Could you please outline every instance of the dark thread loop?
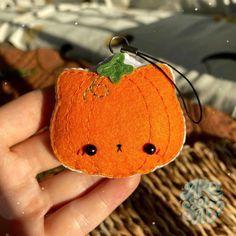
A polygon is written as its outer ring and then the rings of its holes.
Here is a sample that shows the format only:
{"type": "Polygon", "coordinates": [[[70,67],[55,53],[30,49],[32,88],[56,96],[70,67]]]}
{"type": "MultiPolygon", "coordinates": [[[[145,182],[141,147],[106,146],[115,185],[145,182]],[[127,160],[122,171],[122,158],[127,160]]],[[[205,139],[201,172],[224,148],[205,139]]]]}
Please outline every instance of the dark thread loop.
{"type": "Polygon", "coordinates": [[[111,42],[117,39],[121,39],[125,42],[124,43],[122,46],[126,45],[129,46],[129,42],[128,42],[127,38],[126,38],[122,36],[117,36],[119,35],[112,37],[110,41],[108,46],[111,53],[114,54],[114,51],[111,44],[113,43],[111,42]]]}
{"type": "Polygon", "coordinates": [[[111,46],[111,42],[116,39],[119,38],[123,39],[125,43],[122,47],[120,51],[123,52],[127,52],[131,54],[136,55],[153,65],[155,68],[162,72],[172,85],[174,86],[180,97],[185,110],[187,115],[192,122],[196,124],[200,123],[202,119],[202,116],[203,112],[201,103],[198,95],[197,92],[192,84],[189,79],[173,66],[170,64],[164,61],[158,59],[150,55],[138,50],[139,49],[131,46],[130,46],[128,41],[125,37],[121,36],[115,36],[110,40],[109,45],[110,52],[114,54],[114,52],[111,46]],[[167,65],[171,68],[184,78],[190,86],[192,90],[193,91],[198,103],[199,109],[200,114],[198,119],[194,120],[190,113],[190,112],[187,107],[186,103],[182,94],[180,90],[174,82],[163,69],[153,62],[154,61],[167,65]]]}

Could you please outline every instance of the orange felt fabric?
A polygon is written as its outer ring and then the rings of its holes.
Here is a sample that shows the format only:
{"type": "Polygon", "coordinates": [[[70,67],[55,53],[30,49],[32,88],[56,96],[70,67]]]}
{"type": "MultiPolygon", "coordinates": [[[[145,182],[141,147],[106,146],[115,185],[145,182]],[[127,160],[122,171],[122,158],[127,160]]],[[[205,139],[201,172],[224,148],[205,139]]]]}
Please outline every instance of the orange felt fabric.
{"type": "MultiPolygon", "coordinates": [[[[151,65],[147,65],[136,69],[130,74],[124,76],[119,84],[112,84],[108,78],[101,78],[98,83],[106,85],[109,91],[109,95],[102,98],[95,97],[91,92],[87,92],[85,101],[83,97],[84,92],[89,86],[97,74],[93,72],[78,70],[68,70],[63,72],[60,76],[57,83],[57,101],[50,128],[51,143],[56,157],[66,166],[71,169],[81,171],[85,173],[110,177],[125,177],[139,173],[143,174],[151,171],[157,167],[166,164],[175,158],[183,144],[185,136],[185,125],[183,116],[180,105],[176,96],[174,87],[163,74],[151,65]],[[83,152],[83,146],[87,144],[94,144],[97,148],[97,152],[95,156],[90,156],[83,152]],[[147,143],[151,143],[156,146],[157,152],[153,155],[148,155],[143,150],[143,146],[147,143]],[[117,152],[117,144],[122,144],[122,152],[117,152]]],[[[171,78],[173,76],[166,65],[160,65],[168,74],[171,78]]]]}

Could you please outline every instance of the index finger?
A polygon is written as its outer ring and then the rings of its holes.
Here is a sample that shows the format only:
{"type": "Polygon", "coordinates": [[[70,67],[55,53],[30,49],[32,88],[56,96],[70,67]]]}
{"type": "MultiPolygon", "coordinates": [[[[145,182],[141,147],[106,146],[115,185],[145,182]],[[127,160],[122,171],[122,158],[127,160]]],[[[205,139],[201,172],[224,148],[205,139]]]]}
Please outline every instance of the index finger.
{"type": "Polygon", "coordinates": [[[133,192],[139,183],[140,179],[139,175],[134,176],[122,179],[107,179],[103,181],[93,189],[86,194],[68,203],[61,208],[46,217],[46,234],[51,236],[58,235],[70,236],[75,235],[84,235],[88,233],[93,229],[103,220],[122,202],[133,192]]]}
{"type": "Polygon", "coordinates": [[[36,90],[26,94],[11,102],[5,105],[0,108],[0,129],[1,145],[5,147],[5,146],[10,147],[28,138],[34,134],[39,130],[49,124],[55,101],[55,97],[54,92],[52,87],[41,90],[36,90]]]}

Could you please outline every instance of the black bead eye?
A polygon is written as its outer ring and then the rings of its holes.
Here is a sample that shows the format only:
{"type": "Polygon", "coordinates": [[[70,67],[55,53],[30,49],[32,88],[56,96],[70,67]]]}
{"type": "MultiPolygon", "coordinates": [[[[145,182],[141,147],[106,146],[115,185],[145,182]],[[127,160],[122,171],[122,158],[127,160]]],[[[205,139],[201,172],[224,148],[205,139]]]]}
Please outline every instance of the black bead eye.
{"type": "Polygon", "coordinates": [[[90,156],[92,156],[96,154],[97,150],[96,146],[95,146],[91,144],[88,144],[83,147],[83,151],[90,156]]]}
{"type": "Polygon", "coordinates": [[[155,145],[151,144],[152,143],[149,143],[145,144],[143,148],[144,152],[145,152],[149,155],[153,155],[156,151],[156,149],[155,145]]]}

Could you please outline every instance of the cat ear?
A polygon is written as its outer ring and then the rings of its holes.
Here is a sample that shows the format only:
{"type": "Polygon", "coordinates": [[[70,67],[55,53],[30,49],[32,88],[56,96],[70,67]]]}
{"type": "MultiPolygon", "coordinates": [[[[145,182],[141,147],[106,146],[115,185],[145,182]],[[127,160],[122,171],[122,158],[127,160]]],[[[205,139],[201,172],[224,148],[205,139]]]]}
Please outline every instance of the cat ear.
{"type": "Polygon", "coordinates": [[[171,78],[173,82],[175,82],[175,78],[173,72],[173,71],[168,65],[164,64],[160,64],[162,63],[158,64],[157,65],[163,70],[164,70],[167,75],[171,78]]]}
{"type": "Polygon", "coordinates": [[[76,70],[71,70],[66,70],[61,73],[57,81],[56,91],[57,95],[59,98],[63,98],[65,95],[68,99],[68,97],[72,97],[76,95],[75,94],[81,90],[81,86],[85,84],[88,84],[88,87],[91,82],[89,79],[90,77],[94,76],[94,73],[89,71],[80,69],[76,70]]]}
{"type": "Polygon", "coordinates": [[[173,84],[175,81],[174,75],[171,68],[168,65],[164,64],[157,64],[158,67],[160,67],[161,70],[159,70],[159,69],[150,64],[149,64],[145,66],[140,68],[141,69],[142,68],[143,76],[150,81],[157,87],[161,95],[165,98],[176,97],[176,93],[175,88],[173,84]],[[165,77],[167,76],[161,71],[162,70],[167,74],[169,78],[165,77]],[[170,80],[170,79],[173,81],[172,83],[170,80]]]}

